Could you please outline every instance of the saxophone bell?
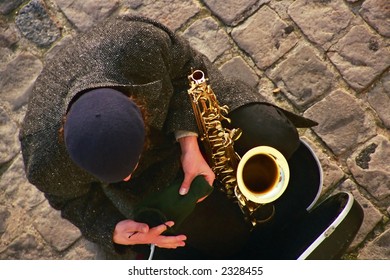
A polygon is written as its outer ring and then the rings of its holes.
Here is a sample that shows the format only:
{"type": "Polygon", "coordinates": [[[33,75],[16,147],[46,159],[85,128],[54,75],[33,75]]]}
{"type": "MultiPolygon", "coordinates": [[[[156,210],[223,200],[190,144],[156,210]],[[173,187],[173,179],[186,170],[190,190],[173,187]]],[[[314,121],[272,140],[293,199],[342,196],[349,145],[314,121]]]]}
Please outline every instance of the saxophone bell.
{"type": "Polygon", "coordinates": [[[287,187],[289,181],[290,173],[289,167],[286,158],[277,150],[268,146],[258,146],[246,152],[239,162],[237,169],[237,189],[246,199],[261,205],[267,204],[272,202],[279,198],[283,194],[287,187]]]}

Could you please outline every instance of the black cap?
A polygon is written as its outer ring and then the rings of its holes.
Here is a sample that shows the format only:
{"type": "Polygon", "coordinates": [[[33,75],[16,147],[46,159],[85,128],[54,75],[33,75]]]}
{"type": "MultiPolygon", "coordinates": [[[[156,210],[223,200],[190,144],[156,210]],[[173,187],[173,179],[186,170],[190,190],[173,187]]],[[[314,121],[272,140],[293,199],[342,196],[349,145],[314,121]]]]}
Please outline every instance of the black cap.
{"type": "Polygon", "coordinates": [[[108,88],[100,88],[91,90],[82,94],[72,105],[67,115],[66,122],[64,127],[65,143],[68,152],[71,158],[76,164],[104,182],[112,183],[121,181],[132,173],[139,160],[144,144],[145,133],[144,122],[139,108],[131,99],[122,93],[116,90],[108,88]]]}

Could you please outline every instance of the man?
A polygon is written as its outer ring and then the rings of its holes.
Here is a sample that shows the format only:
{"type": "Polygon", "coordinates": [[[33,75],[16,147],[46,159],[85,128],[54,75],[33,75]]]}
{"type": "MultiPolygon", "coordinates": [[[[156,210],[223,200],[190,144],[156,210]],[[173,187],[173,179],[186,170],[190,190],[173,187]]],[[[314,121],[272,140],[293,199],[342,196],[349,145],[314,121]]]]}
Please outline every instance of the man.
{"type": "MultiPolygon", "coordinates": [[[[107,21],[75,39],[47,64],[35,84],[20,136],[27,177],[31,183],[44,193],[52,207],[61,211],[61,215],[78,227],[86,238],[98,244],[113,257],[126,257],[129,250],[138,248],[130,245],[154,244],[161,248],[176,248],[185,246],[187,237],[202,234],[185,226],[186,218],[192,211],[195,203],[202,200],[207,202],[215,176],[202,155],[198,142],[196,123],[187,94],[189,75],[192,69],[200,69],[206,73],[221,104],[229,105],[234,122],[238,122],[246,112],[251,111],[248,116],[255,116],[258,120],[252,136],[250,128],[244,133],[247,139],[256,138],[256,142],[273,146],[282,151],[288,159],[299,146],[299,137],[293,122],[309,127],[315,123],[299,117],[266,103],[258,93],[241,82],[228,80],[202,55],[191,48],[187,42],[153,20],[136,17],[125,17],[107,21]],[[147,198],[164,191],[181,177],[177,190],[180,195],[176,200],[185,199],[191,205],[186,211],[176,210],[184,214],[175,220],[163,218],[158,224],[142,220],[137,207],[147,198]],[[199,183],[204,191],[197,193],[196,186],[190,187],[198,176],[205,179],[199,183]],[[187,230],[176,229],[174,233],[166,234],[169,229],[178,225],[178,219],[187,230]]],[[[239,146],[244,151],[251,147],[244,138],[239,146]]]]}

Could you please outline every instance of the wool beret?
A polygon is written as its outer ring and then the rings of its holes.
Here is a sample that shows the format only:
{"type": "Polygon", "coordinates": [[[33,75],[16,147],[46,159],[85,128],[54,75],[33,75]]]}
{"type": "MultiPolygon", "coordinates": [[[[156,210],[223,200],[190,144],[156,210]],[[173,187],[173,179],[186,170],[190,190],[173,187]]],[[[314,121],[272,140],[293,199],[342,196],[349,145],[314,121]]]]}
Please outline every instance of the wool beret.
{"type": "Polygon", "coordinates": [[[76,164],[104,182],[112,183],[121,181],[132,173],[138,162],[144,145],[145,135],[144,123],[140,109],[132,100],[121,92],[110,88],[98,88],[83,93],[71,106],[67,114],[66,121],[64,127],[65,145],[70,157],[76,164]]]}

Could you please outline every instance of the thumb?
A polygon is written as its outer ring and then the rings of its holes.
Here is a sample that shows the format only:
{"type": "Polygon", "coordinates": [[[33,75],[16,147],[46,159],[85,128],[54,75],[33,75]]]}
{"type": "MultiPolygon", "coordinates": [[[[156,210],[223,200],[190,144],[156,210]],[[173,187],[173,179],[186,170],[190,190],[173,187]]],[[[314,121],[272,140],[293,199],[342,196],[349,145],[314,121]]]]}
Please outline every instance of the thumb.
{"type": "Polygon", "coordinates": [[[182,195],[186,195],[188,193],[191,183],[193,179],[191,176],[186,176],[186,174],[179,190],[179,194],[182,195]]]}

